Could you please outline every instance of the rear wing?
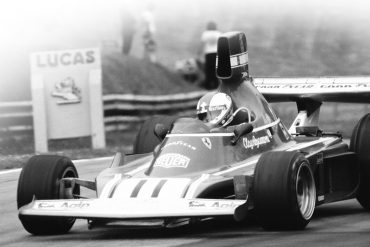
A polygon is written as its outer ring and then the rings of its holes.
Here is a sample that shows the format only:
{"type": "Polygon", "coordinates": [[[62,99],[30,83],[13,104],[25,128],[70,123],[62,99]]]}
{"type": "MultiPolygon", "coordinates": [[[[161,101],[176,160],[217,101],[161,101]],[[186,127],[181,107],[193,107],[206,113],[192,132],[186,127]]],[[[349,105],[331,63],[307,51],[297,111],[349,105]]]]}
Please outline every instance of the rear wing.
{"type": "Polygon", "coordinates": [[[331,102],[364,103],[370,103],[370,76],[366,77],[359,77],[288,77],[290,78],[276,77],[253,78],[252,81],[258,90],[263,94],[267,101],[272,102],[281,102],[294,101],[299,102],[306,99],[318,102],[331,102]]]}
{"type": "Polygon", "coordinates": [[[284,78],[280,77],[260,78],[253,78],[252,81],[257,89],[263,94],[267,101],[272,102],[287,102],[292,101],[297,103],[298,114],[289,129],[290,134],[301,134],[303,133],[317,135],[319,130],[319,115],[322,102],[362,103],[370,103],[370,77],[359,77],[296,77],[284,78]]]}

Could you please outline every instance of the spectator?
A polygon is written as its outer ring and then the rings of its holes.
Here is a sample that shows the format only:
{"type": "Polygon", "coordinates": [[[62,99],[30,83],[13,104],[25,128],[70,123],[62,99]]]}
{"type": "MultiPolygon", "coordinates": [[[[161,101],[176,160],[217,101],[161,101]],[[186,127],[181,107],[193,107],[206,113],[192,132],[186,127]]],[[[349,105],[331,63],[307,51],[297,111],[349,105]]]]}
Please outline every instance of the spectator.
{"type": "Polygon", "coordinates": [[[130,8],[129,4],[125,4],[122,11],[122,38],[123,42],[122,47],[122,53],[126,55],[130,53],[135,32],[136,32],[136,24],[137,20],[136,20],[135,16],[130,8]]]}
{"type": "Polygon", "coordinates": [[[211,21],[207,23],[207,27],[205,31],[201,34],[201,48],[199,53],[204,56],[204,65],[205,79],[203,85],[203,87],[209,90],[214,89],[218,87],[218,80],[216,76],[216,67],[217,45],[218,38],[221,33],[217,30],[217,26],[215,22],[211,21]]]}
{"type": "Polygon", "coordinates": [[[156,41],[155,43],[154,35],[156,31],[155,22],[153,12],[155,7],[153,2],[149,2],[145,11],[141,14],[143,25],[143,29],[144,27],[143,34],[144,56],[145,59],[150,59],[148,60],[152,62],[155,63],[157,62],[156,54],[155,54],[157,46],[156,41]]]}
{"type": "Polygon", "coordinates": [[[187,81],[191,83],[201,84],[199,83],[204,81],[203,80],[203,74],[201,62],[197,59],[193,58],[190,58],[188,59],[177,60],[175,63],[175,68],[178,73],[179,74],[187,81]]]}

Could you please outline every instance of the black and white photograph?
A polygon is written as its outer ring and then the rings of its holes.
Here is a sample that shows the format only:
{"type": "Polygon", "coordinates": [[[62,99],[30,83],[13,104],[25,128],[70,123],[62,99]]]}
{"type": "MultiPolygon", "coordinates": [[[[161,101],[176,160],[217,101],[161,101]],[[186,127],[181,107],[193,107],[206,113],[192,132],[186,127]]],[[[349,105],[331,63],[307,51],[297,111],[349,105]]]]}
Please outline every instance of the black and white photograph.
{"type": "Polygon", "coordinates": [[[115,0],[4,0],[0,7],[0,246],[131,246],[149,247],[302,246],[370,246],[370,2],[363,0],[115,0]]]}

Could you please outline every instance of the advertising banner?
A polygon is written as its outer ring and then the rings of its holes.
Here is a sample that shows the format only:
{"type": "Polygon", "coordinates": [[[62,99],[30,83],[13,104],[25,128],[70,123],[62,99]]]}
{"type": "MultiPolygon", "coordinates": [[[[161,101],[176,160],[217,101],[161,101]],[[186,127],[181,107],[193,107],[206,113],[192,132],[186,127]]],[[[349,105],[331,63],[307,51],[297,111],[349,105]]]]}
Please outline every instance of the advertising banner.
{"type": "Polygon", "coordinates": [[[105,140],[103,116],[102,87],[102,81],[101,62],[99,49],[95,48],[85,49],[56,51],[40,52],[31,54],[31,81],[35,142],[36,151],[43,152],[47,152],[47,140],[52,139],[59,139],[92,136],[92,143],[94,148],[101,148],[105,146],[105,140]]]}

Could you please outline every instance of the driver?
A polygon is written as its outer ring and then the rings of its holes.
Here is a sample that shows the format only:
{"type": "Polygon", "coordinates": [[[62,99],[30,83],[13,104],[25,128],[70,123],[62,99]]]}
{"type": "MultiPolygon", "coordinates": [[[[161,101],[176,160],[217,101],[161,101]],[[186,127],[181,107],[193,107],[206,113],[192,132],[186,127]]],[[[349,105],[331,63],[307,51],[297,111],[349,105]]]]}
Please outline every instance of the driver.
{"type": "Polygon", "coordinates": [[[226,127],[233,119],[233,110],[232,101],[229,95],[219,92],[209,92],[202,97],[198,102],[197,107],[197,114],[198,118],[211,128],[222,127],[226,127]]]}

